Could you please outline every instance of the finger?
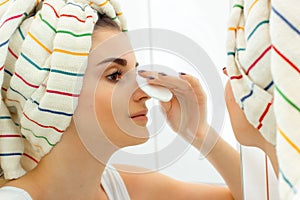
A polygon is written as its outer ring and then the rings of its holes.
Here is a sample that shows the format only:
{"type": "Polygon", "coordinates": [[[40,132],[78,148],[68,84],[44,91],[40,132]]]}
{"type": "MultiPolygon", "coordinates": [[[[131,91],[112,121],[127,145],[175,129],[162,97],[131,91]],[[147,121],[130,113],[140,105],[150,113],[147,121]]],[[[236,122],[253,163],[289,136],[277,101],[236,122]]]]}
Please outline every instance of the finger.
{"type": "Polygon", "coordinates": [[[171,102],[160,102],[160,103],[163,108],[166,114],[167,113],[168,113],[172,106],[171,102]]]}
{"type": "Polygon", "coordinates": [[[127,22],[126,18],[123,13],[121,7],[121,6],[118,0],[110,0],[110,2],[114,8],[117,16],[121,24],[122,31],[124,32],[128,31],[127,28],[127,22]]]}
{"type": "Polygon", "coordinates": [[[162,86],[167,88],[173,90],[175,89],[176,91],[181,90],[185,90],[190,89],[190,86],[188,82],[176,76],[171,76],[161,72],[146,71],[142,70],[140,72],[139,70],[139,75],[147,79],[147,81],[149,84],[162,86]]]}
{"type": "Polygon", "coordinates": [[[193,88],[198,90],[204,93],[204,91],[199,81],[196,77],[183,73],[180,73],[180,77],[188,82],[192,87],[193,88]]]}
{"type": "MultiPolygon", "coordinates": [[[[197,95],[198,99],[198,101],[202,100],[202,103],[205,103],[206,101],[206,94],[202,86],[197,78],[193,76],[183,73],[182,74],[181,72],[180,77],[188,82],[196,95],[197,95]]],[[[199,103],[201,103],[200,101],[199,103]]]]}

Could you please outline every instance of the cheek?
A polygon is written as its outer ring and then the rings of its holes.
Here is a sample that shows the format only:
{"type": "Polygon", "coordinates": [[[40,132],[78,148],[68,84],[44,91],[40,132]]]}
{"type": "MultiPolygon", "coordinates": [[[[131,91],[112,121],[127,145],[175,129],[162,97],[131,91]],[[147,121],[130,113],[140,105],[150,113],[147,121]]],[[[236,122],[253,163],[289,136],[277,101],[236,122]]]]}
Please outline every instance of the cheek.
{"type": "Polygon", "coordinates": [[[120,124],[121,123],[117,123],[115,117],[123,117],[122,113],[118,113],[118,116],[115,116],[113,112],[112,103],[112,98],[114,98],[113,92],[114,90],[114,86],[104,81],[103,82],[99,82],[99,84],[96,90],[95,97],[95,110],[98,122],[98,123],[109,138],[113,135],[120,132],[119,128],[120,124]]]}
{"type": "MultiPolygon", "coordinates": [[[[106,136],[110,142],[118,147],[122,147],[134,145],[143,143],[147,140],[148,136],[147,129],[144,128],[143,130],[138,132],[134,132],[135,134],[139,133],[138,137],[134,137],[127,133],[131,132],[125,130],[132,130],[124,127],[128,127],[128,123],[129,124],[133,123],[131,119],[129,118],[128,113],[128,103],[124,105],[118,101],[118,103],[115,108],[118,111],[117,116],[114,117],[113,113],[112,104],[112,98],[116,98],[113,92],[115,91],[113,85],[108,84],[104,81],[102,84],[100,81],[96,90],[94,98],[95,98],[95,110],[98,122],[99,125],[104,132],[106,136]],[[120,108],[120,106],[125,108],[120,108]]],[[[132,96],[130,101],[132,103],[132,96]]],[[[120,100],[118,96],[118,100],[120,100]]]]}
{"type": "Polygon", "coordinates": [[[112,117],[111,99],[112,97],[112,89],[111,89],[103,84],[100,83],[96,90],[95,97],[95,111],[99,122],[103,121],[103,120],[107,123],[108,121],[106,120],[112,117]]]}

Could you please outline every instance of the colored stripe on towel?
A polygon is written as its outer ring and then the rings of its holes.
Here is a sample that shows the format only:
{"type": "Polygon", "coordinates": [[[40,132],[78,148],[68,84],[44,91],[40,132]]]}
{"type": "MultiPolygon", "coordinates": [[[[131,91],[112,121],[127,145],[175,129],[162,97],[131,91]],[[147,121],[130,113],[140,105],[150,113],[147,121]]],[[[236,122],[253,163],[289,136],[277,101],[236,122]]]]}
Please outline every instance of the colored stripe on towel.
{"type": "Polygon", "coordinates": [[[17,19],[23,16],[25,14],[18,14],[20,15],[16,15],[6,19],[0,26],[1,29],[3,25],[11,20],[16,19],[17,19]]]}
{"type": "Polygon", "coordinates": [[[300,148],[294,143],[293,142],[278,126],[277,129],[280,134],[292,148],[300,154],[300,148]]]}
{"type": "Polygon", "coordinates": [[[263,126],[262,122],[267,114],[270,108],[271,107],[273,102],[272,102],[268,103],[268,104],[266,108],[263,113],[259,119],[259,126],[258,124],[257,128],[259,131],[262,126],[263,126]]]}
{"type": "Polygon", "coordinates": [[[266,48],[262,54],[253,62],[247,70],[246,73],[247,76],[249,73],[261,59],[271,50],[272,46],[271,44],[270,46],[266,48]]]}

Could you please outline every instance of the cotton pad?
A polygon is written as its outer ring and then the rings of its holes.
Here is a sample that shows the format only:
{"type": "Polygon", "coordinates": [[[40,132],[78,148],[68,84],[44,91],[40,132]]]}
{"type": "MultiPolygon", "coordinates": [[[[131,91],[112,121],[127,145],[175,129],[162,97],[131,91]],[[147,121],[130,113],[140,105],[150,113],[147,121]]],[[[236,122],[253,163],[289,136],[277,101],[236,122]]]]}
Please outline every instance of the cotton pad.
{"type": "Polygon", "coordinates": [[[146,79],[142,78],[141,76],[137,75],[136,78],[138,84],[141,89],[148,95],[153,98],[157,99],[161,101],[166,102],[170,101],[172,99],[173,95],[170,90],[162,86],[158,86],[150,85],[147,83],[146,79]]]}

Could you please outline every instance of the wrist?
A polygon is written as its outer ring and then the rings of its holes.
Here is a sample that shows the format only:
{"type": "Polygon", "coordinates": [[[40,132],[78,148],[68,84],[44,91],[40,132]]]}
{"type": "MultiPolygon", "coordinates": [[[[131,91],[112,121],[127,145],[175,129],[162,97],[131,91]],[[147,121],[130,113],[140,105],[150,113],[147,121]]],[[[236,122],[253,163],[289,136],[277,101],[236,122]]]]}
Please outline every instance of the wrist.
{"type": "Polygon", "coordinates": [[[210,152],[214,147],[218,141],[219,140],[219,136],[213,127],[212,127],[208,124],[204,126],[203,126],[196,135],[192,143],[193,146],[204,156],[208,155],[210,152]]]}

